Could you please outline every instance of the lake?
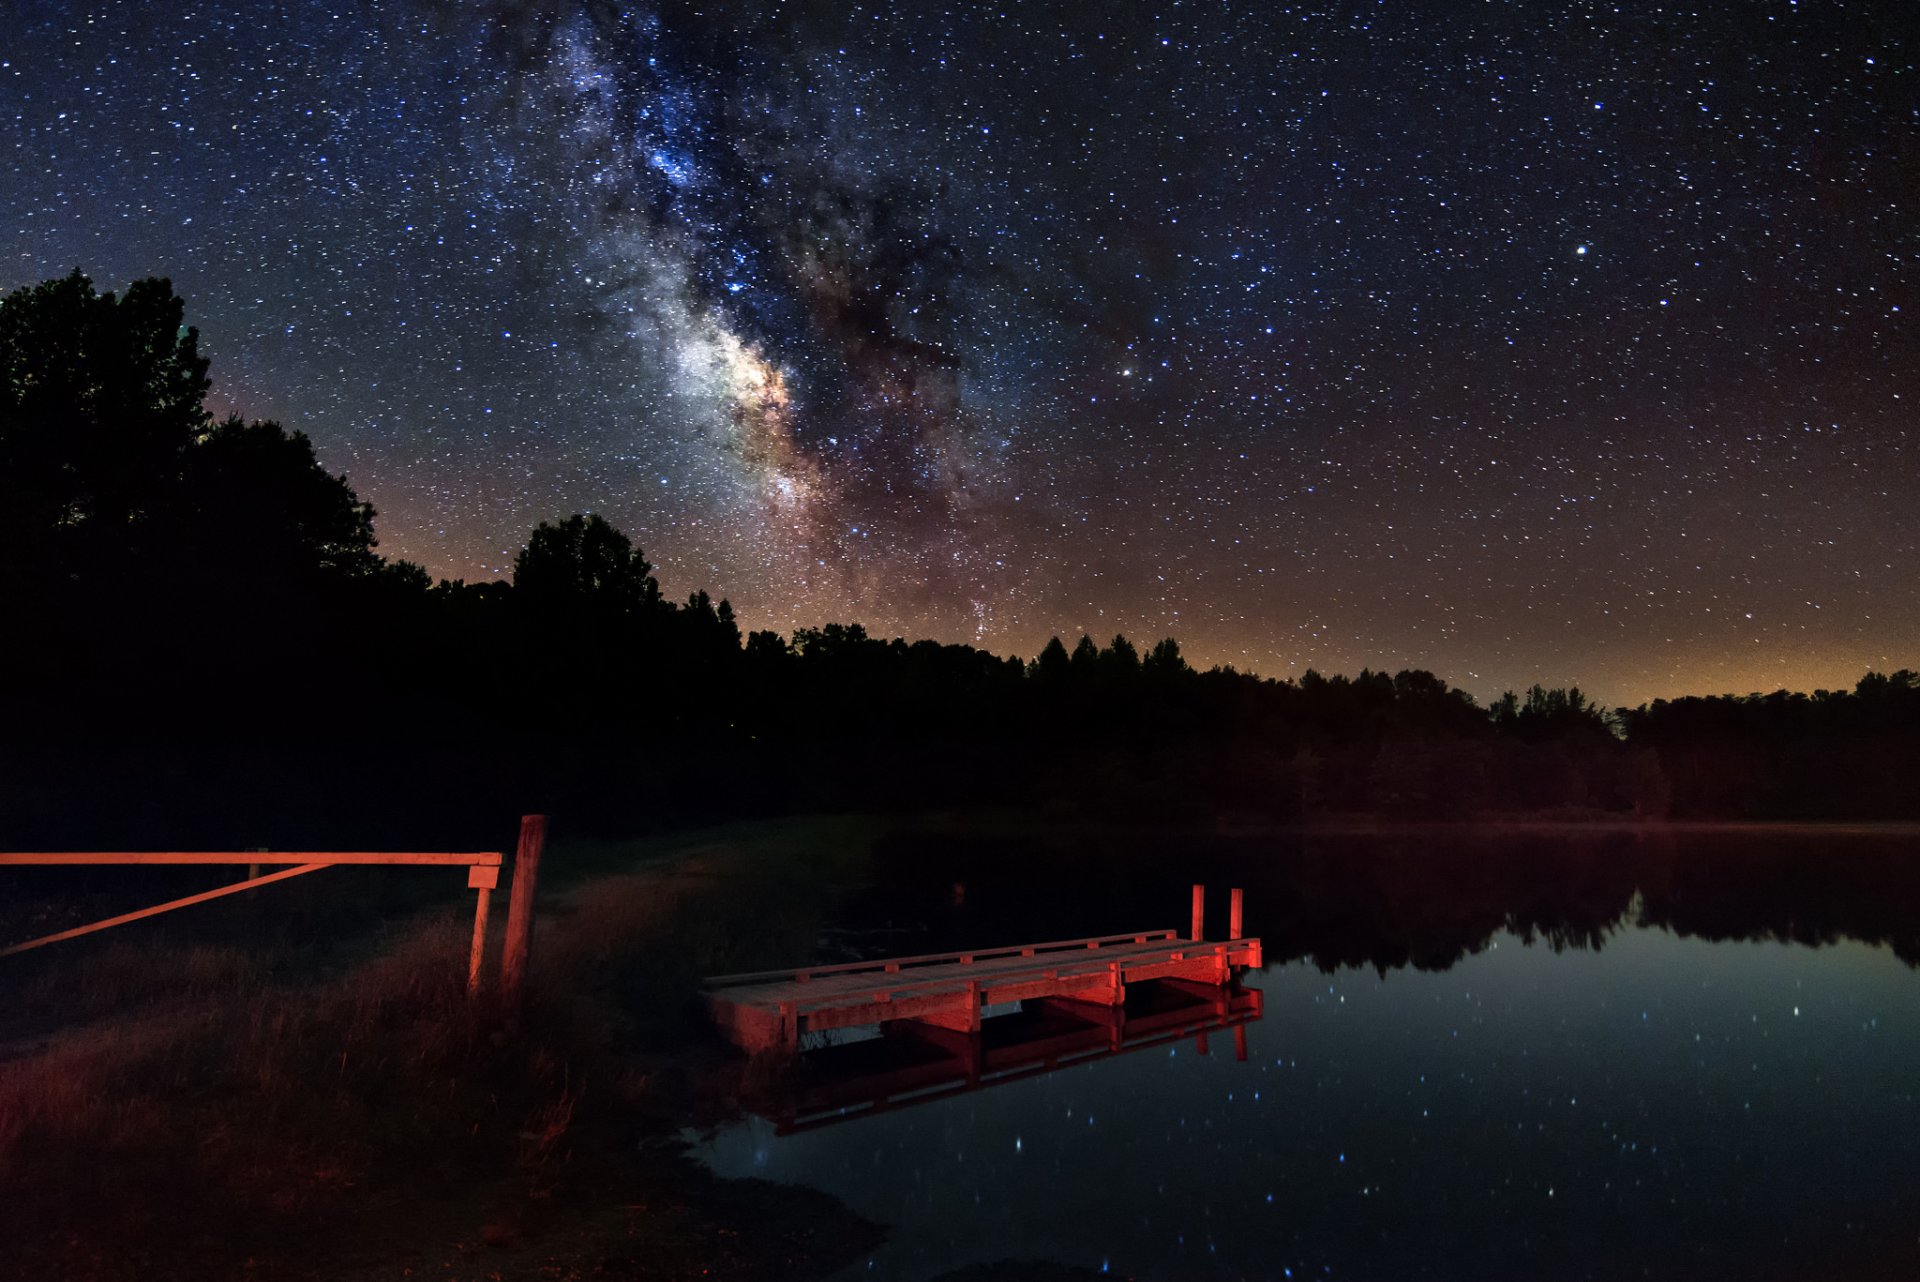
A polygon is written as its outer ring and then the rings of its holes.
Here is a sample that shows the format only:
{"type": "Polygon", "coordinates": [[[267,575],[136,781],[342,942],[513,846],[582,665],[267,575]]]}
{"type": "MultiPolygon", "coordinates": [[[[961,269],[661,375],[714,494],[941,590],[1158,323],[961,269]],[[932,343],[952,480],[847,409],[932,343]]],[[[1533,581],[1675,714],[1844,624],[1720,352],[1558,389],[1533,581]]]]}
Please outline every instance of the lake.
{"type": "MultiPolygon", "coordinates": [[[[776,1135],[776,1122],[751,1116],[702,1139],[697,1152],[716,1171],[820,1188],[888,1229],[888,1241],[846,1277],[916,1280],[1005,1259],[1151,1278],[1914,1278],[1920,1268],[1920,845],[1911,835],[1673,832],[1238,838],[1056,833],[995,838],[900,837],[876,854],[874,878],[842,905],[820,945],[824,959],[1185,925],[1187,883],[1210,884],[1210,934],[1223,933],[1227,886],[1245,886],[1248,932],[1266,940],[1267,968],[1247,975],[1259,1018],[1003,1081],[776,1135]]],[[[799,1080],[831,1094],[836,1068],[813,1066],[799,1080]]]]}

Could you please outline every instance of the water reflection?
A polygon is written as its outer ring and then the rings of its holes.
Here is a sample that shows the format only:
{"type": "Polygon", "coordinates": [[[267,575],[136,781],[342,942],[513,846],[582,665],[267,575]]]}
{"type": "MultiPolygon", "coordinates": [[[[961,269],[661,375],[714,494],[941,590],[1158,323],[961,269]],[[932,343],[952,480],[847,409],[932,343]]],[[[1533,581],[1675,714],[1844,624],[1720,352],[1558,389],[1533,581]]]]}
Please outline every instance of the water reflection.
{"type": "Polygon", "coordinates": [[[1087,878],[1086,848],[953,847],[915,861],[926,874],[895,868],[848,907],[843,926],[892,921],[892,937],[934,947],[1163,924],[1188,879],[1248,886],[1248,928],[1267,942],[1260,1021],[1240,1024],[1248,1059],[1194,1054],[1192,1040],[1013,1077],[993,1090],[934,1090],[928,1102],[783,1136],[775,1123],[753,1118],[710,1138],[701,1151],[716,1170],[817,1186],[889,1227],[888,1243],[851,1275],[916,1281],[1009,1258],[1150,1278],[1920,1277],[1920,974],[1920,846],[1911,841],[1605,838],[1574,841],[1193,843],[1171,869],[1164,849],[1103,849],[1105,877],[1087,878]]]}
{"type": "Polygon", "coordinates": [[[1124,1007],[1041,1000],[1022,1003],[1018,1010],[992,1015],[977,1036],[905,1021],[887,1025],[881,1035],[808,1050],[789,1078],[757,1102],[757,1109],[775,1122],[778,1136],[833,1125],[888,1110],[930,1103],[959,1093],[1008,1084],[1075,1065],[1187,1041],[1198,1055],[1210,1053],[1210,1034],[1228,1034],[1237,1060],[1247,1060],[1246,1024],[1261,1018],[1263,994],[1254,988],[1209,988],[1204,994],[1191,987],[1150,983],[1137,986],[1124,1007]]]}
{"type": "Polygon", "coordinates": [[[998,838],[900,837],[876,856],[874,881],[843,913],[848,955],[963,947],[1125,928],[1180,926],[1188,882],[1246,886],[1246,933],[1264,938],[1269,962],[1303,958],[1328,971],[1344,967],[1443,969],[1484,948],[1502,931],[1557,948],[1601,948],[1617,930],[1649,925],[1708,940],[1777,940],[1817,946],[1847,940],[1884,945],[1908,965],[1920,965],[1920,837],[1910,832],[1859,835],[1766,829],[1739,833],[1656,830],[1545,835],[1491,831],[1389,836],[1238,838],[1209,835],[1055,833],[998,838]]]}

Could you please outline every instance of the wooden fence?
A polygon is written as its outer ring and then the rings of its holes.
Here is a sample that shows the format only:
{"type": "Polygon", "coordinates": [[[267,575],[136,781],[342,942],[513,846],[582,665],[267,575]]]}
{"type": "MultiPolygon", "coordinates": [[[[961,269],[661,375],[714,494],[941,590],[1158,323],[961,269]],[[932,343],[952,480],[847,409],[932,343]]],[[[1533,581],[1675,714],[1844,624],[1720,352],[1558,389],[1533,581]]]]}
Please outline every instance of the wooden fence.
{"type": "MultiPolygon", "coordinates": [[[[0,868],[34,866],[57,867],[89,866],[224,865],[248,867],[248,875],[244,880],[2,947],[0,959],[336,866],[438,866],[467,868],[467,887],[477,892],[468,970],[468,991],[478,992],[482,983],[491,899],[504,861],[501,852],[276,852],[259,850],[243,852],[0,852],[0,868]],[[280,865],[277,871],[263,872],[263,868],[280,865]]],[[[501,958],[500,991],[505,1000],[516,1001],[523,987],[530,959],[538,869],[545,842],[546,815],[523,815],[514,863],[505,943],[501,958]]]]}

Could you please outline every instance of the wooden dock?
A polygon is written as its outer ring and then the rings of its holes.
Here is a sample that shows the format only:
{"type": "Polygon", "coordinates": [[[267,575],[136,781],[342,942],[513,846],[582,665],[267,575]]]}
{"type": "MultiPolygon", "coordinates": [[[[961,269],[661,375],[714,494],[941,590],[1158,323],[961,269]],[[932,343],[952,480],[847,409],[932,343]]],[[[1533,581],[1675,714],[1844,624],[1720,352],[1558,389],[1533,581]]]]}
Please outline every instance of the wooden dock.
{"type": "Polygon", "coordinates": [[[908,1021],[965,1034],[979,1033],[984,1009],[1037,1000],[1117,1007],[1125,1004],[1128,985],[1160,981],[1224,988],[1240,970],[1261,965],[1260,940],[1240,937],[1241,891],[1233,891],[1230,938],[1211,942],[1202,937],[1204,888],[1195,886],[1192,936],[1168,929],[975,950],[714,977],[705,980],[705,998],[716,1023],[735,1044],[750,1052],[773,1049],[796,1052],[807,1033],[908,1021]]]}

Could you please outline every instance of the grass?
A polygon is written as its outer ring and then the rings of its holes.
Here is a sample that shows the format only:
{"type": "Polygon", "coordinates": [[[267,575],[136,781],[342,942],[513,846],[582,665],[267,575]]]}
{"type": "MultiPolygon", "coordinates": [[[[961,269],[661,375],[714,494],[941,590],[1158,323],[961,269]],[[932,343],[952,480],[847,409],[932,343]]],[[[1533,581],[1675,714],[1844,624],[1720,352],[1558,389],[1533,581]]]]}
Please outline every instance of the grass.
{"type": "Polygon", "coordinates": [[[857,872],[876,829],[860,821],[823,820],[732,828],[642,843],[554,847],[524,1013],[466,996],[467,907],[407,914],[313,972],[302,950],[173,939],[154,929],[39,964],[7,999],[10,1045],[0,1047],[0,1203],[6,1207],[0,1267],[24,1277],[100,1278],[420,1276],[581,1277],[621,1260],[616,1276],[772,1276],[805,1277],[852,1258],[872,1232],[815,1195],[768,1186],[720,1187],[677,1153],[672,1137],[687,1123],[726,1115],[744,1066],[712,1040],[696,998],[699,976],[808,955],[835,887],[857,872]]]}

